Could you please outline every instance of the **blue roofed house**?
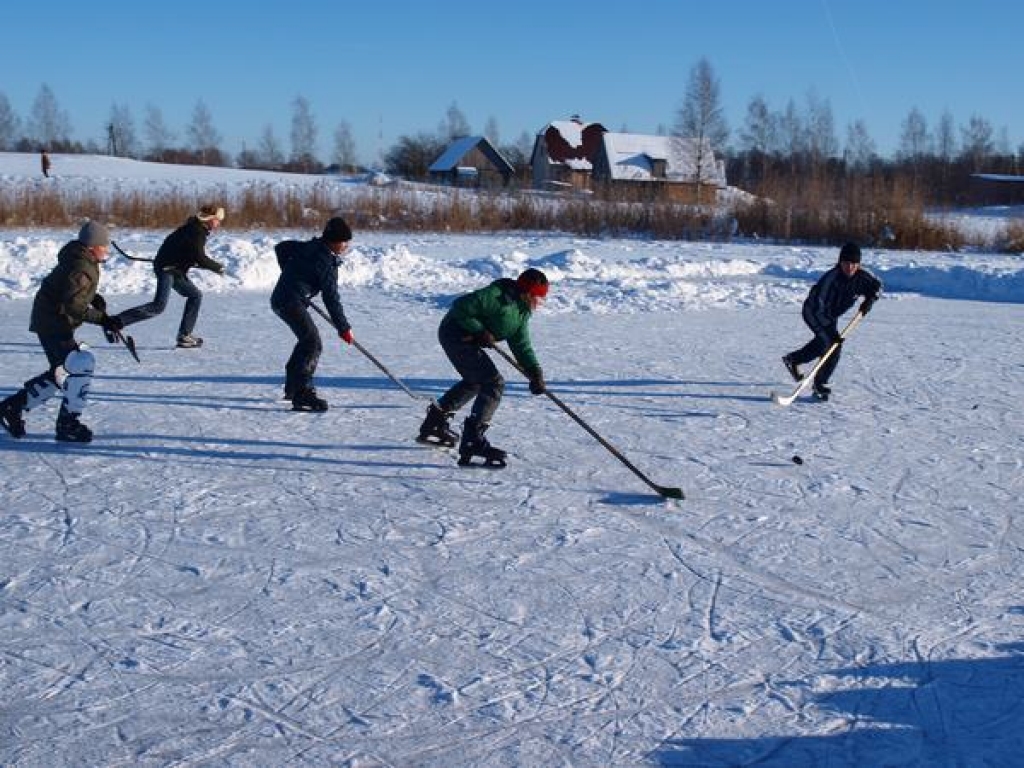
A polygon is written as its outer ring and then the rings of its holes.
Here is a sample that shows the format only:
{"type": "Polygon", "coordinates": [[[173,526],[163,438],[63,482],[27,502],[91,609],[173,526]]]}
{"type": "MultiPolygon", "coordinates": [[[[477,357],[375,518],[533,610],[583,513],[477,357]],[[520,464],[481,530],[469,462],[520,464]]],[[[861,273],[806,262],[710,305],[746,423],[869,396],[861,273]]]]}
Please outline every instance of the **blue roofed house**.
{"type": "Polygon", "coordinates": [[[451,186],[490,189],[507,186],[514,175],[515,169],[494,147],[486,137],[480,136],[456,138],[428,169],[429,175],[435,182],[451,186]]]}

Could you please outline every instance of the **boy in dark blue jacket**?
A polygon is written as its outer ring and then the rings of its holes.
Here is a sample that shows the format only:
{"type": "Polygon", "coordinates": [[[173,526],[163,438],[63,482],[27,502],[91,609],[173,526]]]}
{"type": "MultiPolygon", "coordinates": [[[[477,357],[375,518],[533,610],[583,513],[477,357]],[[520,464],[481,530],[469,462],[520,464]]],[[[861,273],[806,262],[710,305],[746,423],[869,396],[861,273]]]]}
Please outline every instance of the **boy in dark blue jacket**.
{"type": "Polygon", "coordinates": [[[803,305],[802,314],[804,321],[815,335],[807,344],[783,357],[784,364],[795,380],[800,381],[803,377],[798,366],[820,358],[834,342],[840,344],[817,373],[813,384],[815,396],[826,401],[831,393],[828,382],[840,359],[842,339],[837,324],[840,317],[852,307],[858,296],[864,297],[858,310],[864,315],[868,313],[882,290],[882,282],[861,265],[861,248],[855,243],[849,242],[841,247],[838,263],[822,275],[810,291],[803,305]]]}
{"type": "Polygon", "coordinates": [[[338,291],[338,268],[341,256],[348,249],[352,236],[351,230],[342,217],[334,217],[327,222],[322,236],[306,242],[284,241],[274,247],[282,273],[271,295],[271,308],[289,327],[298,340],[286,364],[284,398],[292,402],[292,409],[298,411],[321,412],[328,410],[328,402],[318,396],[312,382],[322,349],[321,337],[308,309],[310,300],[322,292],[325,307],[341,339],[351,345],[354,339],[351,327],[345,315],[338,291]]]}

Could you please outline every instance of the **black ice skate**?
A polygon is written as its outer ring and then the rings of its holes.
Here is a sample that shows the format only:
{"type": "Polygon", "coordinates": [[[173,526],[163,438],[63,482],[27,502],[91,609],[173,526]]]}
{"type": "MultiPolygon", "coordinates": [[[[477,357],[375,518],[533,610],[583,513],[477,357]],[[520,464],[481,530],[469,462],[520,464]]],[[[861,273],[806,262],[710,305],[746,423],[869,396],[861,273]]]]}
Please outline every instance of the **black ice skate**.
{"type": "Polygon", "coordinates": [[[480,466],[488,468],[506,468],[506,452],[491,445],[484,435],[489,426],[470,416],[464,423],[464,427],[459,449],[458,466],[480,466]],[[483,458],[483,463],[475,463],[471,460],[475,457],[483,458]]]}
{"type": "Polygon", "coordinates": [[[803,379],[803,375],[796,363],[795,364],[789,355],[785,355],[782,360],[787,370],[795,381],[799,382],[803,379]]]}
{"type": "Polygon", "coordinates": [[[420,427],[417,442],[449,448],[455,446],[459,438],[458,434],[450,428],[450,421],[452,414],[444,411],[435,403],[431,403],[428,407],[426,417],[420,427]]]}
{"type": "Polygon", "coordinates": [[[87,426],[79,421],[79,415],[67,411],[66,406],[62,404],[56,424],[56,440],[61,442],[88,443],[93,440],[93,433],[87,426]]]}
{"type": "Polygon", "coordinates": [[[296,411],[313,412],[324,412],[328,410],[328,405],[327,401],[317,395],[315,388],[309,387],[300,390],[294,394],[291,399],[292,405],[292,410],[296,411]]]}
{"type": "Polygon", "coordinates": [[[813,385],[813,394],[819,401],[828,401],[832,390],[826,384],[815,381],[813,385]]]}
{"type": "Polygon", "coordinates": [[[21,391],[0,401],[0,422],[12,437],[21,438],[26,434],[25,423],[22,415],[26,401],[25,392],[21,391]]]}

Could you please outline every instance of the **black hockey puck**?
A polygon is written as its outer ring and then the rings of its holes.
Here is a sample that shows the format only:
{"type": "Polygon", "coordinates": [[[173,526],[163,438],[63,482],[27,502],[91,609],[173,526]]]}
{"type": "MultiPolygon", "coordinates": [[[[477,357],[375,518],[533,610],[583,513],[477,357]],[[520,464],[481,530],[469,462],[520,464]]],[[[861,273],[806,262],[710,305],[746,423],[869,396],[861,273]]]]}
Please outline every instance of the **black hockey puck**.
{"type": "Polygon", "coordinates": [[[793,463],[797,464],[798,465],[802,465],[803,463],[803,459],[798,455],[794,455],[792,458],[793,463]]]}

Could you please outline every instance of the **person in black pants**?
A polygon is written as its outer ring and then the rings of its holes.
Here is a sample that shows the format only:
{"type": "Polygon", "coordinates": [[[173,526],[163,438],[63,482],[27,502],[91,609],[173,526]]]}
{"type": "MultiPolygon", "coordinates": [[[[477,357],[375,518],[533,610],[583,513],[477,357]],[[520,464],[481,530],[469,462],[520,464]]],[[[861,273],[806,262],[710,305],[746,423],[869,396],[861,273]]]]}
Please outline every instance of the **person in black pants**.
{"type": "Polygon", "coordinates": [[[322,350],[322,342],[316,325],[309,313],[309,301],[322,293],[325,308],[342,341],[352,345],[354,336],[340,299],[338,288],[338,266],[352,239],[352,232],[342,217],[333,217],[326,224],[322,236],[305,242],[284,241],[274,246],[282,273],[271,295],[271,307],[296,336],[297,341],[285,367],[284,398],[292,402],[292,410],[322,413],[328,409],[328,402],[319,396],[312,382],[322,350]]]}
{"type": "Polygon", "coordinates": [[[814,394],[821,400],[827,400],[831,392],[828,382],[840,359],[842,339],[837,325],[840,317],[852,307],[858,296],[864,297],[859,309],[862,314],[868,313],[882,290],[882,282],[869,271],[861,266],[861,249],[856,243],[848,242],[841,248],[837,264],[823,274],[811,289],[803,305],[802,314],[804,321],[814,334],[813,338],[802,347],[784,356],[783,363],[796,381],[803,379],[799,366],[821,357],[834,343],[839,345],[817,372],[813,384],[814,394]]]}

